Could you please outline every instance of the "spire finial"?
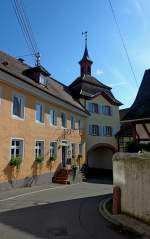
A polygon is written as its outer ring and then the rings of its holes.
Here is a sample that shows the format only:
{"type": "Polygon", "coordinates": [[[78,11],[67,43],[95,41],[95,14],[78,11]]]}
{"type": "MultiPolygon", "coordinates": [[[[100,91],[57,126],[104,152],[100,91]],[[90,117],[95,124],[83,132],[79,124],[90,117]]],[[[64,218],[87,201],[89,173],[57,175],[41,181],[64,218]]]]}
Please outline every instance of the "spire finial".
{"type": "Polygon", "coordinates": [[[82,35],[86,36],[85,37],[85,48],[87,48],[87,40],[88,32],[86,31],[81,33],[83,34],[82,35]]]}

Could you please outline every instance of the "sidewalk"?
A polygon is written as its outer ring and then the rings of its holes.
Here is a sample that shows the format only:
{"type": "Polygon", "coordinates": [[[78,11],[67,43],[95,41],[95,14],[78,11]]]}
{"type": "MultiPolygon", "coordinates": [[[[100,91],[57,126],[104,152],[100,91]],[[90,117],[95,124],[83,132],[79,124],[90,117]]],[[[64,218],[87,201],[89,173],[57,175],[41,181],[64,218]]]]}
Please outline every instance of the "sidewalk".
{"type": "Polygon", "coordinates": [[[111,223],[123,230],[127,230],[132,232],[136,234],[137,234],[137,238],[150,239],[150,226],[142,222],[124,214],[113,215],[108,211],[107,206],[112,200],[112,196],[108,196],[110,197],[104,199],[104,200],[100,202],[99,207],[99,211],[102,216],[111,223]]]}

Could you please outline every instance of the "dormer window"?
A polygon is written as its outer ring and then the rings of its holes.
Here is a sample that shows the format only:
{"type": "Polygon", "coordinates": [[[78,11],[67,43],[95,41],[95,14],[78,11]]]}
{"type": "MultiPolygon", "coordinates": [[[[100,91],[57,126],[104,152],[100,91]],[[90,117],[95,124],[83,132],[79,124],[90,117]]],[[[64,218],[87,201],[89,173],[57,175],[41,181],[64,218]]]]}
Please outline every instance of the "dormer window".
{"type": "Polygon", "coordinates": [[[47,86],[47,81],[43,75],[41,73],[39,76],[39,84],[44,85],[42,86],[47,86]]]}

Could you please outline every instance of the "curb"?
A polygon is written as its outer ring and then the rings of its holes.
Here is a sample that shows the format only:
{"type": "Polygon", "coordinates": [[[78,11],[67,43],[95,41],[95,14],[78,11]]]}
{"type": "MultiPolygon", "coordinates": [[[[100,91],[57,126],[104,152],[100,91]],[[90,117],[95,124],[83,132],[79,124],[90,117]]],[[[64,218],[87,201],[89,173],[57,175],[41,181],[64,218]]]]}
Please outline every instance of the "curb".
{"type": "Polygon", "coordinates": [[[101,215],[108,221],[113,224],[117,226],[122,226],[122,224],[115,219],[114,218],[108,211],[106,208],[106,205],[112,200],[112,196],[108,196],[110,197],[104,199],[99,203],[99,207],[98,208],[101,215]]]}
{"type": "Polygon", "coordinates": [[[133,233],[134,233],[138,234],[141,238],[146,239],[148,239],[147,235],[142,233],[137,230],[136,230],[132,227],[126,225],[121,222],[115,218],[113,216],[107,209],[107,205],[112,199],[112,195],[106,198],[101,201],[100,202],[98,208],[100,214],[109,222],[118,227],[120,227],[133,233]]]}

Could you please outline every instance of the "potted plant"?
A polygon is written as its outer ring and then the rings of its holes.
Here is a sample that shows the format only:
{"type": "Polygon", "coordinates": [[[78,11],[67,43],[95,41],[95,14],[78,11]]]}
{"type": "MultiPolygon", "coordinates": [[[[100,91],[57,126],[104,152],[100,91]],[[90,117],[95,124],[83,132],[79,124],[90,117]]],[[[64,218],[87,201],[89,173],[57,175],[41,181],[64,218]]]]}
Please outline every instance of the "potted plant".
{"type": "Polygon", "coordinates": [[[18,156],[16,157],[12,157],[9,163],[9,165],[17,168],[18,169],[19,169],[22,161],[22,158],[18,156]]]}
{"type": "Polygon", "coordinates": [[[52,162],[53,160],[53,163],[56,159],[56,158],[53,154],[51,157],[50,155],[49,161],[52,162]]]}
{"type": "Polygon", "coordinates": [[[43,162],[44,158],[45,157],[39,156],[35,158],[36,163],[41,164],[43,162]]]}

